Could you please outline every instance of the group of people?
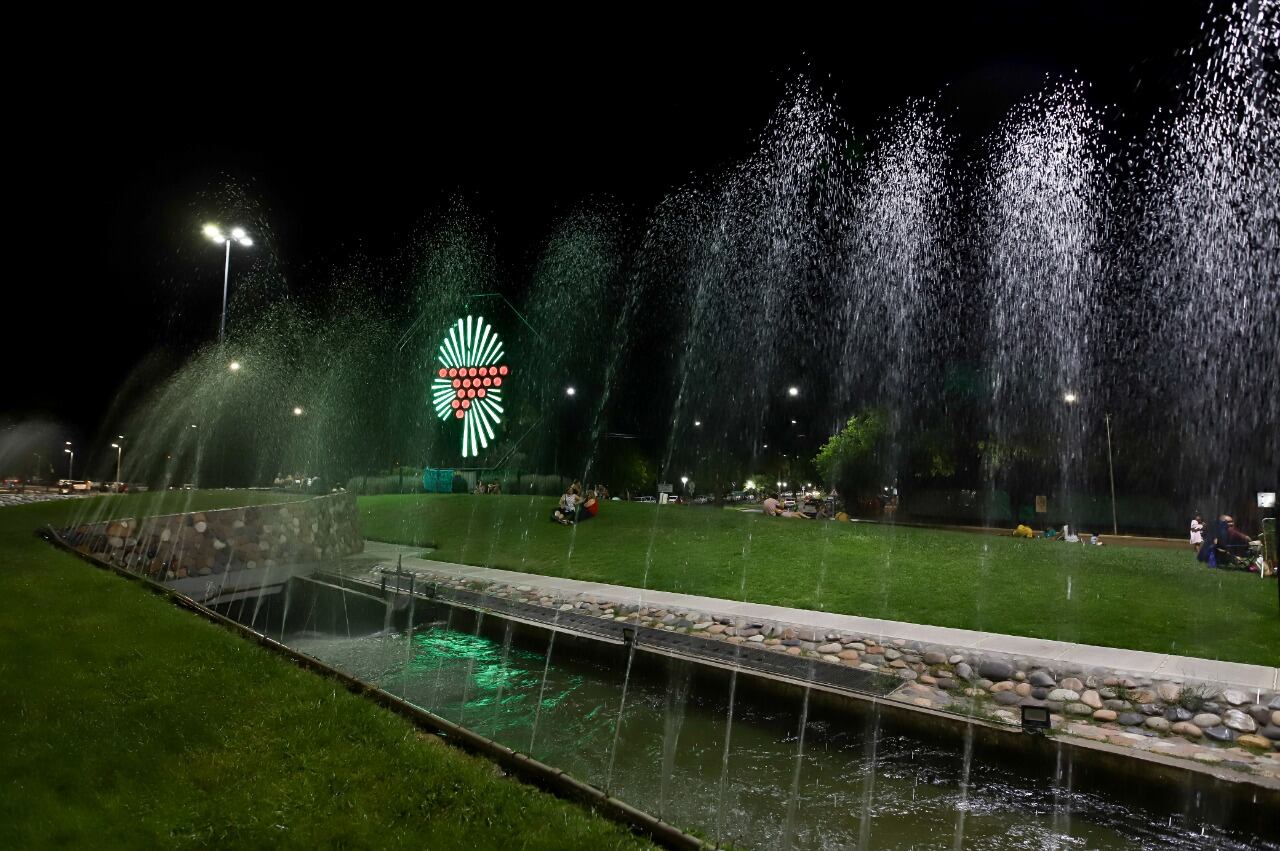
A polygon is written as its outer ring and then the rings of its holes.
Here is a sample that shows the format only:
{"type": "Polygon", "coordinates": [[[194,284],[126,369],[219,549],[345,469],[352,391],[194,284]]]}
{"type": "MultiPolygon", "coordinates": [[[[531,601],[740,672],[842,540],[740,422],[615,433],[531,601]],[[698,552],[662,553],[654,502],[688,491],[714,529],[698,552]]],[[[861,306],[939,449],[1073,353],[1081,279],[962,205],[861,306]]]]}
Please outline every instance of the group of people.
{"type": "Polygon", "coordinates": [[[1261,540],[1254,540],[1238,528],[1232,515],[1223,514],[1210,526],[1206,525],[1200,513],[1196,513],[1190,524],[1190,545],[1197,553],[1197,560],[1210,567],[1228,569],[1232,568],[1257,571],[1265,569],[1261,553],[1261,540]]]}
{"type": "Polygon", "coordinates": [[[608,489],[601,483],[584,491],[580,482],[574,481],[565,491],[551,515],[551,521],[567,526],[590,520],[598,515],[600,502],[608,499],[608,489]]]}
{"type": "Polygon", "coordinates": [[[488,494],[495,494],[500,495],[502,492],[500,482],[495,480],[488,483],[478,480],[472,493],[479,495],[488,494]]]}
{"type": "Polygon", "coordinates": [[[826,504],[819,505],[815,513],[811,515],[801,510],[791,510],[786,508],[784,504],[779,501],[777,494],[770,493],[762,503],[762,511],[765,516],[772,516],[805,519],[826,519],[826,504]]]}

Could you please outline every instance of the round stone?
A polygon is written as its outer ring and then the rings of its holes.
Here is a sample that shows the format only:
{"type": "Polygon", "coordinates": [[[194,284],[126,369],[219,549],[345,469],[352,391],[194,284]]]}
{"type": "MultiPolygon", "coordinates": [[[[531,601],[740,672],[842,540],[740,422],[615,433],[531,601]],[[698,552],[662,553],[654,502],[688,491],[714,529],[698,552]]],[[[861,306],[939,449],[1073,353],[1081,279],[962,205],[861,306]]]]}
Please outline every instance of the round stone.
{"type": "Polygon", "coordinates": [[[823,654],[838,654],[843,649],[841,644],[835,643],[827,643],[829,644],[824,644],[816,648],[818,653],[823,654]]]}
{"type": "Polygon", "coordinates": [[[1121,712],[1130,711],[1134,707],[1127,701],[1116,699],[1105,699],[1103,702],[1103,707],[1114,711],[1121,712]]]}
{"type": "Polygon", "coordinates": [[[1168,703],[1176,703],[1180,698],[1182,691],[1181,686],[1173,683],[1161,683],[1156,686],[1156,691],[1160,699],[1168,703]]]}
{"type": "Polygon", "coordinates": [[[1248,708],[1247,712],[1252,719],[1259,725],[1266,725],[1270,720],[1271,712],[1264,706],[1260,704],[1254,704],[1248,708]]]}
{"type": "Polygon", "coordinates": [[[1034,686],[1048,688],[1052,688],[1056,686],[1056,682],[1051,675],[1042,670],[1034,670],[1028,676],[1028,681],[1034,686]]]}
{"type": "Polygon", "coordinates": [[[1273,741],[1280,741],[1280,725],[1273,723],[1262,728],[1259,732],[1261,735],[1273,741]]]}
{"type": "Polygon", "coordinates": [[[1257,725],[1253,718],[1238,709],[1230,709],[1225,714],[1223,718],[1223,724],[1229,728],[1244,733],[1252,733],[1257,730],[1257,725]]]}
{"type": "Polygon", "coordinates": [[[1117,713],[1111,710],[1103,709],[1098,709],[1092,713],[1093,720],[1107,722],[1117,721],[1117,713]]]}
{"type": "Polygon", "coordinates": [[[1198,713],[1190,720],[1197,726],[1203,728],[1211,728],[1221,725],[1222,720],[1218,715],[1211,713],[1198,713]]]}
{"type": "Polygon", "coordinates": [[[1084,703],[1076,702],[1070,702],[1065,705],[1064,709],[1068,714],[1077,715],[1093,715],[1093,708],[1084,703]]]}
{"type": "Polygon", "coordinates": [[[1048,697],[1050,690],[1046,688],[1042,687],[1033,686],[1030,691],[1031,696],[1039,700],[1044,700],[1048,697]]]}
{"type": "Polygon", "coordinates": [[[1068,677],[1063,679],[1060,683],[1061,688],[1073,691],[1077,693],[1085,689],[1084,683],[1079,679],[1075,677],[1068,677]]]}
{"type": "Polygon", "coordinates": [[[1156,716],[1146,718],[1145,725],[1148,728],[1157,732],[1169,732],[1171,726],[1170,722],[1162,717],[1156,716]]]}
{"type": "Polygon", "coordinates": [[[933,666],[945,664],[948,658],[944,653],[933,651],[924,653],[923,660],[927,665],[933,665],[933,666]]]}
{"type": "Polygon", "coordinates": [[[1087,690],[1081,694],[1080,701],[1092,707],[1096,710],[1102,709],[1102,701],[1099,693],[1095,690],[1087,690]]]}
{"type": "Polygon", "coordinates": [[[1023,697],[1031,696],[1030,695],[1032,691],[1032,686],[1027,682],[1020,682],[1015,686],[1014,691],[1018,696],[1023,697]]]}
{"type": "Polygon", "coordinates": [[[953,690],[956,688],[956,684],[955,680],[948,678],[939,678],[936,683],[936,688],[944,690],[953,690]]]}
{"type": "Polygon", "coordinates": [[[1224,726],[1218,726],[1205,729],[1205,735],[1214,740],[1222,742],[1230,742],[1237,734],[1232,730],[1224,726]]]}
{"type": "Polygon", "coordinates": [[[1021,699],[1015,692],[1008,690],[994,693],[994,702],[1001,705],[1010,706],[1018,704],[1021,699]]]}
{"type": "Polygon", "coordinates": [[[1124,726],[1141,726],[1144,722],[1144,716],[1134,712],[1122,712],[1118,714],[1117,721],[1124,726]]]}
{"type": "Polygon", "coordinates": [[[1171,732],[1188,738],[1195,739],[1202,737],[1203,733],[1200,727],[1191,722],[1183,721],[1172,724],[1171,732]]]}
{"type": "Polygon", "coordinates": [[[1280,710],[1275,710],[1277,711],[1272,711],[1270,718],[1270,723],[1271,725],[1280,727],[1280,710]]]}
{"type": "Polygon", "coordinates": [[[1077,691],[1064,688],[1058,688],[1050,691],[1047,697],[1048,700],[1058,702],[1074,702],[1079,700],[1080,696],[1077,691]]]}
{"type": "Polygon", "coordinates": [[[1271,742],[1267,739],[1257,735],[1241,735],[1236,741],[1236,744],[1243,746],[1266,750],[1270,750],[1271,746],[1271,742]]]}
{"type": "Polygon", "coordinates": [[[995,683],[988,689],[993,693],[997,693],[1011,691],[1015,688],[1015,683],[1007,680],[995,683]]]}
{"type": "Polygon", "coordinates": [[[964,662],[960,662],[956,664],[954,672],[956,676],[967,681],[972,678],[973,672],[971,666],[964,662]]]}
{"type": "Polygon", "coordinates": [[[978,671],[982,677],[994,681],[1006,680],[1011,678],[1014,672],[1014,668],[1010,663],[997,660],[985,660],[979,666],[978,671]]]}
{"type": "Polygon", "coordinates": [[[1223,691],[1221,697],[1229,704],[1233,706],[1238,706],[1248,702],[1248,696],[1243,692],[1236,689],[1228,689],[1223,691]]]}
{"type": "Polygon", "coordinates": [[[1171,722],[1176,722],[1191,721],[1194,716],[1190,711],[1180,706],[1168,707],[1164,712],[1164,717],[1171,722]]]}

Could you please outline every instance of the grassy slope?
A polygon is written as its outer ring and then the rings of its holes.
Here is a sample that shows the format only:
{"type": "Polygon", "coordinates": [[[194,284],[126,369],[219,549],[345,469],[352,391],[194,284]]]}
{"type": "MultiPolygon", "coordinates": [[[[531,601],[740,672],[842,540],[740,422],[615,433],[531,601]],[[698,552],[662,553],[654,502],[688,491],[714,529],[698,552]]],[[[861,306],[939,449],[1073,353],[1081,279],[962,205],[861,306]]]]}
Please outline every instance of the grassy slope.
{"type": "Polygon", "coordinates": [[[607,503],[599,518],[570,531],[547,521],[554,501],[548,498],[448,496],[373,496],[360,498],[363,529],[367,537],[395,542],[439,545],[434,557],[444,560],[665,590],[931,624],[1270,665],[1280,664],[1280,627],[1274,583],[1251,574],[1208,570],[1199,565],[1191,552],[1108,547],[1094,548],[936,530],[774,519],[711,508],[607,503]]]}
{"type": "MultiPolygon", "coordinates": [[[[0,508],[0,848],[158,846],[348,848],[607,848],[644,846],[619,827],[531,788],[497,776],[491,765],[442,745],[396,716],[163,601],[133,583],[97,569],[32,537],[35,526],[65,523],[86,505],[79,502],[0,508]]],[[[194,493],[164,497],[115,497],[109,515],[135,514],[142,503],[152,512],[227,506],[245,497],[232,493],[194,493]]]]}

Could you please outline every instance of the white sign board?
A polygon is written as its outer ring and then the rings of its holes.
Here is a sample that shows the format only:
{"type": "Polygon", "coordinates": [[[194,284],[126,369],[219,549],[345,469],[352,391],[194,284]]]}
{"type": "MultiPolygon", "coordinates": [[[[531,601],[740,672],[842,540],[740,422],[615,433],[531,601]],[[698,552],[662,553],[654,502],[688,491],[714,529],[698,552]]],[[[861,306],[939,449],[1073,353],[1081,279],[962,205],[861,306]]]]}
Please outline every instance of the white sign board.
{"type": "Polygon", "coordinates": [[[1257,492],[1257,504],[1259,508],[1276,508],[1276,492],[1257,492]]]}
{"type": "Polygon", "coordinates": [[[659,483],[657,486],[658,493],[670,493],[673,491],[673,487],[671,483],[659,483]]]}
{"type": "Polygon", "coordinates": [[[668,492],[660,492],[659,495],[659,504],[663,505],[667,504],[668,500],[668,492]]]}

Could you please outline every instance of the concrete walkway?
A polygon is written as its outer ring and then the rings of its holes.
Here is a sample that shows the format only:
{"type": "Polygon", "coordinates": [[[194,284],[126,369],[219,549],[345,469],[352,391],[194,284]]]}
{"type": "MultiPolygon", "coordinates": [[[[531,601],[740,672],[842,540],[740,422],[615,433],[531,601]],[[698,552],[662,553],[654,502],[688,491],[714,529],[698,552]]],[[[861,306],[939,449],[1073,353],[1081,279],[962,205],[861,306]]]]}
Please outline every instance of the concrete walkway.
{"type": "Polygon", "coordinates": [[[824,630],[968,650],[984,654],[1042,660],[1062,669],[1108,669],[1138,679],[1205,682],[1263,692],[1280,692],[1280,668],[984,632],[895,621],[652,590],[437,561],[418,557],[425,549],[367,540],[361,557],[395,562],[399,556],[405,570],[424,570],[461,579],[516,585],[527,585],[568,596],[584,594],[620,603],[702,612],[714,616],[737,617],[766,622],[770,621],[824,630]]]}

